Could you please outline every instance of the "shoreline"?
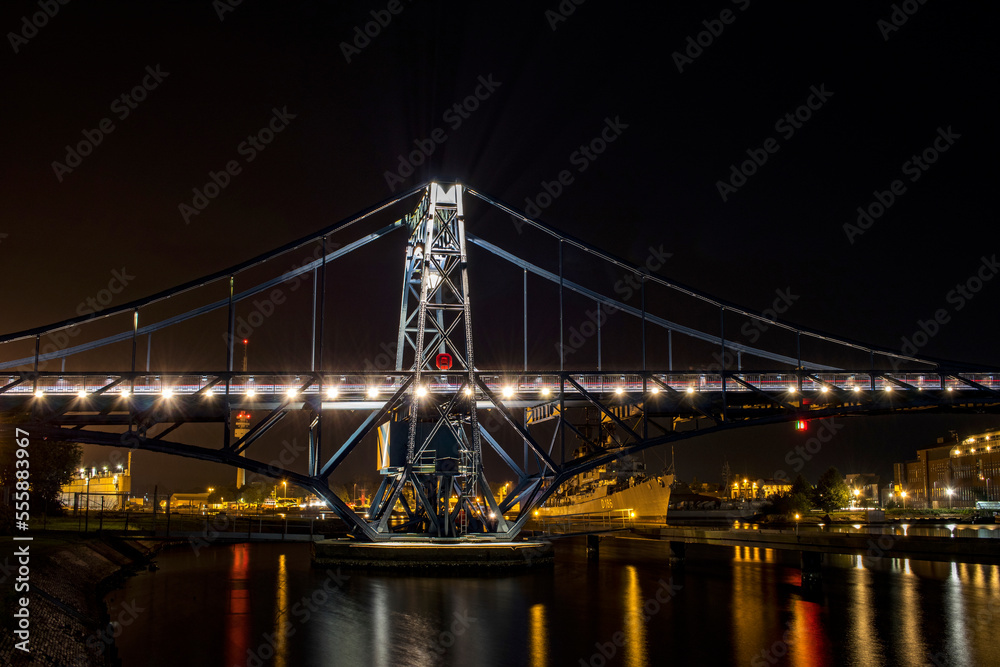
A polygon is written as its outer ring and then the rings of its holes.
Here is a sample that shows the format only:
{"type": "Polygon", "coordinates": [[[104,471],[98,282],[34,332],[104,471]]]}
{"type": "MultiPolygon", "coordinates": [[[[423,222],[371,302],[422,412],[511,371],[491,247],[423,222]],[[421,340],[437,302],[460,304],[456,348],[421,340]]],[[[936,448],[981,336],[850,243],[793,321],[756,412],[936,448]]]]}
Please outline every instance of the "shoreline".
{"type": "Polygon", "coordinates": [[[6,591],[3,602],[5,621],[4,635],[0,642],[0,664],[19,665],[63,665],[76,667],[117,665],[117,652],[114,640],[105,633],[111,621],[104,599],[108,593],[120,587],[126,579],[148,564],[169,543],[154,539],[128,539],[112,535],[82,537],[75,533],[47,533],[34,537],[30,588],[31,636],[29,654],[16,649],[8,612],[13,600],[12,587],[6,591]]]}

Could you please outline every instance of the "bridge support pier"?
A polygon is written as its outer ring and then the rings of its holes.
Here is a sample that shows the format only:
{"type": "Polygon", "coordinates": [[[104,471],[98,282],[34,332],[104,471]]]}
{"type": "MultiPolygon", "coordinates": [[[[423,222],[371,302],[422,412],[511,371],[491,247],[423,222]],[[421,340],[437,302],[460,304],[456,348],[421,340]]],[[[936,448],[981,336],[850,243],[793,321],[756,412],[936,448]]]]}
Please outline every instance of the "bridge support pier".
{"type": "Polygon", "coordinates": [[[685,560],[686,550],[686,543],[681,541],[669,541],[670,558],[671,562],[682,562],[685,560]]]}
{"type": "Polygon", "coordinates": [[[588,560],[598,560],[599,556],[599,551],[600,535],[587,535],[586,551],[588,560]]]}
{"type": "Polygon", "coordinates": [[[801,551],[801,586],[805,589],[814,589],[818,587],[821,581],[821,569],[823,553],[814,551],[801,551]]]}

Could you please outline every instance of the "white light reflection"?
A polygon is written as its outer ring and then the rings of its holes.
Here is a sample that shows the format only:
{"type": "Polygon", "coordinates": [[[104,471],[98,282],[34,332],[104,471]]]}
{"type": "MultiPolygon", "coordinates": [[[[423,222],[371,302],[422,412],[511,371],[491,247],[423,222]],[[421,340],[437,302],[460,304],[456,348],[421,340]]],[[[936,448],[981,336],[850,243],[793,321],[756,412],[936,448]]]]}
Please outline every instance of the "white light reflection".
{"type": "Polygon", "coordinates": [[[857,665],[874,664],[885,664],[882,648],[876,629],[876,606],[873,600],[872,584],[873,572],[863,566],[863,557],[857,556],[858,564],[848,575],[851,581],[853,592],[850,596],[851,608],[847,616],[850,623],[851,631],[847,633],[849,655],[852,656],[848,663],[857,665]]]}
{"type": "Polygon", "coordinates": [[[906,558],[904,567],[905,575],[894,590],[899,596],[898,601],[893,606],[899,613],[892,613],[893,630],[891,637],[895,644],[895,653],[905,664],[926,664],[927,648],[924,642],[925,636],[922,621],[922,604],[918,588],[920,583],[919,577],[913,575],[910,568],[910,560],[906,558]]]}
{"type": "Polygon", "coordinates": [[[389,664],[390,658],[388,650],[393,640],[390,630],[389,623],[392,612],[387,603],[387,593],[383,585],[376,584],[371,587],[372,599],[372,646],[371,663],[379,666],[389,664]]]}
{"type": "Polygon", "coordinates": [[[974,652],[974,647],[969,645],[967,636],[965,598],[969,591],[970,580],[965,562],[961,564],[961,575],[959,571],[959,565],[953,561],[949,578],[944,583],[943,600],[945,611],[943,617],[946,633],[945,645],[948,653],[946,659],[948,665],[970,665],[969,658],[974,652]]]}

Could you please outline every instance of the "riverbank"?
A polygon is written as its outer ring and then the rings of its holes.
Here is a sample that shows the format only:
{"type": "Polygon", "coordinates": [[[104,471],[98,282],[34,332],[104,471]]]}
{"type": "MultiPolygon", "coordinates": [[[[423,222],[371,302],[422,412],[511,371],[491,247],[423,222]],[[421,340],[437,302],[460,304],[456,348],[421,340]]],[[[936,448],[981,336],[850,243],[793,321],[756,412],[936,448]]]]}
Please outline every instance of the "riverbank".
{"type": "MultiPolygon", "coordinates": [[[[815,509],[802,515],[788,514],[765,514],[745,519],[751,523],[759,523],[765,525],[793,525],[797,522],[803,525],[825,524],[829,525],[846,524],[869,524],[869,516],[866,510],[837,510],[825,513],[815,509]]],[[[969,508],[943,509],[913,509],[894,508],[885,511],[883,517],[873,523],[926,523],[969,522],[976,514],[976,510],[969,508]]]]}
{"type": "MultiPolygon", "coordinates": [[[[151,557],[163,547],[163,541],[123,539],[113,536],[83,537],[73,534],[45,533],[31,541],[30,578],[30,654],[15,649],[13,618],[15,594],[12,590],[16,569],[6,570],[3,603],[3,635],[0,639],[0,665],[44,665],[82,667],[113,665],[115,661],[115,645],[102,632],[110,621],[103,599],[107,592],[120,586],[124,579],[149,563],[151,557]]],[[[14,563],[14,557],[7,555],[6,565],[14,563]]]]}

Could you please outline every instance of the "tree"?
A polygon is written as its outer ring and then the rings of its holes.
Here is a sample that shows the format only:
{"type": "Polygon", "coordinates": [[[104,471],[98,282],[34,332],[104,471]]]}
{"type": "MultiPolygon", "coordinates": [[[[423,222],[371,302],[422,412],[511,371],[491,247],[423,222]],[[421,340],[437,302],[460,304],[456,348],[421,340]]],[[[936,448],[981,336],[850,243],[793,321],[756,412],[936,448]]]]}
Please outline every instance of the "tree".
{"type": "Polygon", "coordinates": [[[60,504],[61,486],[69,482],[80,464],[82,454],[80,446],[75,443],[56,442],[30,436],[30,428],[27,448],[18,448],[15,436],[17,427],[23,423],[23,418],[8,418],[0,429],[0,483],[13,492],[16,484],[17,449],[27,449],[30,463],[30,510],[32,514],[57,508],[60,504]]]}
{"type": "Polygon", "coordinates": [[[214,491],[209,493],[208,502],[212,504],[217,504],[223,502],[234,502],[240,497],[239,492],[234,483],[223,486],[214,486],[214,491]]]}
{"type": "Polygon", "coordinates": [[[801,473],[799,473],[793,483],[790,493],[792,495],[801,494],[809,497],[813,492],[813,487],[801,473]]]}
{"type": "Polygon", "coordinates": [[[789,516],[796,513],[805,513],[810,509],[812,504],[810,499],[805,495],[800,493],[783,496],[773,496],[769,499],[770,503],[769,507],[766,513],[773,514],[783,514],[789,516]]]}
{"type": "Polygon", "coordinates": [[[843,478],[835,467],[831,467],[820,477],[814,491],[814,503],[821,509],[826,512],[849,505],[851,495],[850,490],[843,478]]]}

